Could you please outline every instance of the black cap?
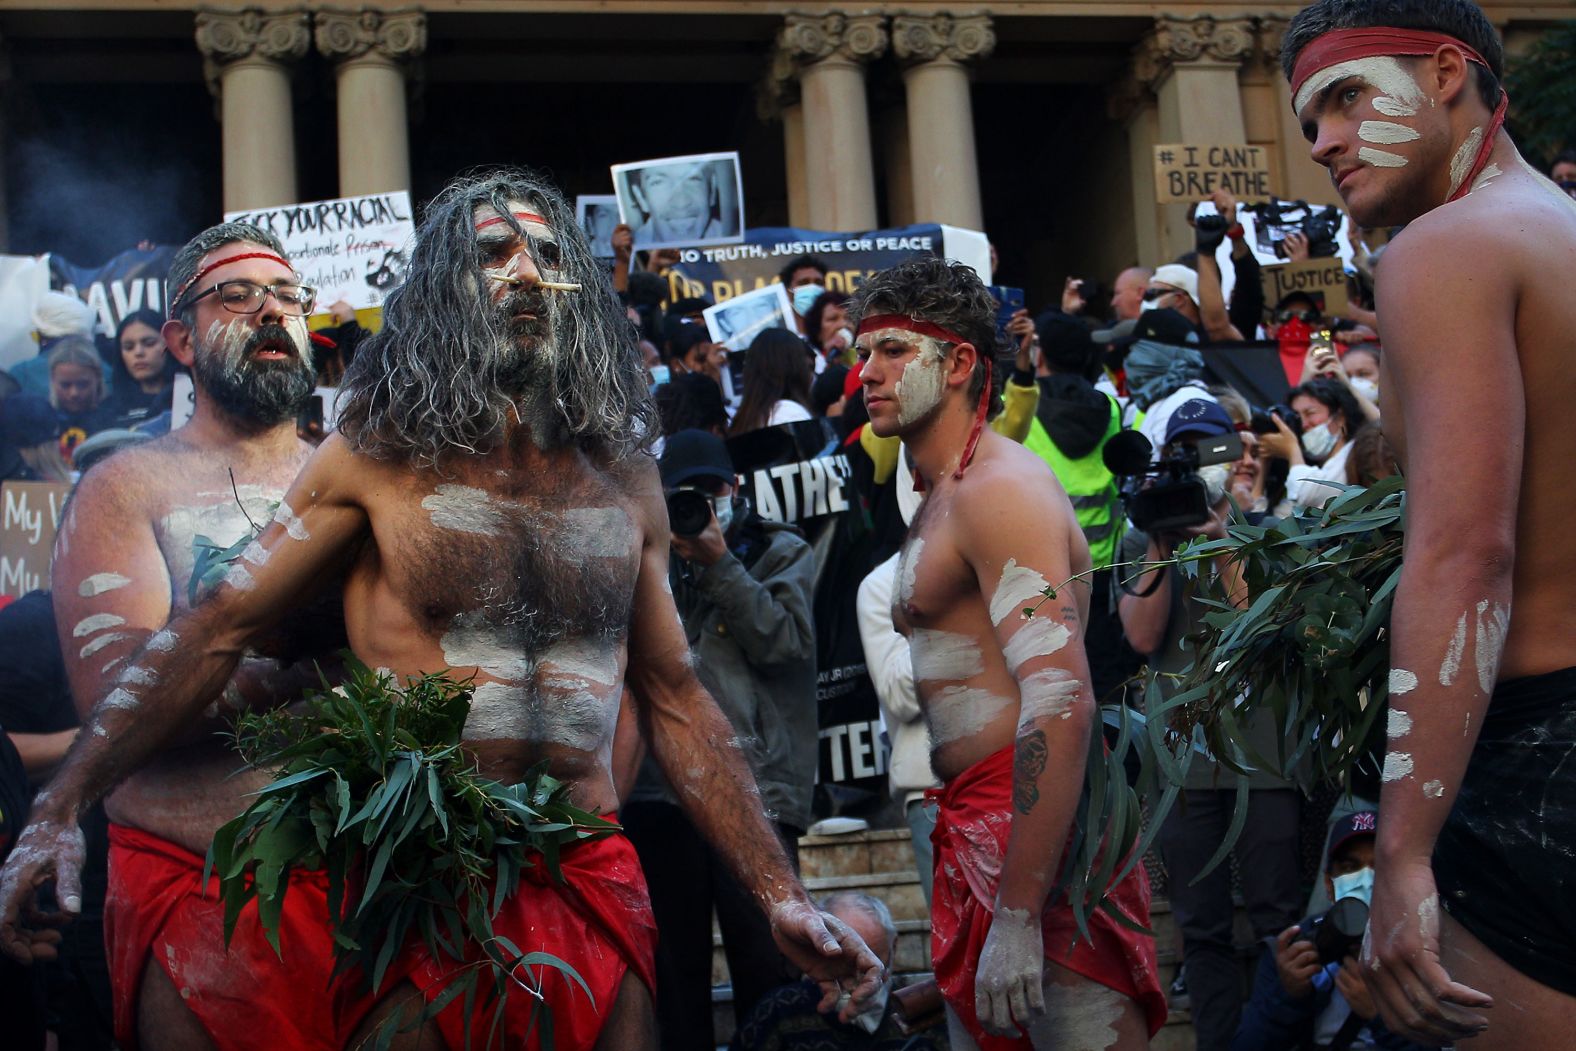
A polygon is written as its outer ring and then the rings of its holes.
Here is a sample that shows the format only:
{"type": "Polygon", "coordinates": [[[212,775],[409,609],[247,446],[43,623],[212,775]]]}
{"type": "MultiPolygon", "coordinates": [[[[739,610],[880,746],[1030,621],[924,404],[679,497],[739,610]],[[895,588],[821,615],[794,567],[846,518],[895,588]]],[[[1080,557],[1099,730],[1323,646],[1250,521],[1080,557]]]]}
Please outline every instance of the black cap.
{"type": "Polygon", "coordinates": [[[1054,311],[1041,318],[1038,329],[1042,352],[1049,366],[1063,372],[1082,373],[1088,368],[1096,353],[1096,348],[1089,329],[1084,323],[1069,315],[1054,311]]]}
{"type": "Polygon", "coordinates": [[[0,431],[6,443],[16,448],[30,448],[58,438],[62,429],[59,415],[46,399],[33,395],[19,393],[5,399],[0,405],[0,431]]]}
{"type": "Polygon", "coordinates": [[[666,439],[659,466],[662,483],[666,489],[672,489],[699,478],[708,478],[733,483],[737,477],[724,440],[706,431],[691,429],[677,432],[666,439]]]}
{"type": "Polygon", "coordinates": [[[1146,340],[1174,346],[1197,342],[1197,330],[1180,312],[1170,309],[1153,309],[1144,312],[1139,318],[1132,334],[1133,341],[1146,340]]]}

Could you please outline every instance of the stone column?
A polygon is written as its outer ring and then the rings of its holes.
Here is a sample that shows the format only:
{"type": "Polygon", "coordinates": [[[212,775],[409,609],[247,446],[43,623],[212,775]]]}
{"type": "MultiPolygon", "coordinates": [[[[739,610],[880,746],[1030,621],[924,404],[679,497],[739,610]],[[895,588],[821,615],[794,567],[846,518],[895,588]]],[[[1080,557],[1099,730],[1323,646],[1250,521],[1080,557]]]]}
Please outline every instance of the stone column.
{"type": "MultiPolygon", "coordinates": [[[[1253,51],[1254,25],[1251,19],[1221,19],[1205,15],[1189,17],[1157,16],[1153,32],[1141,42],[1135,55],[1134,75],[1154,93],[1157,99],[1159,141],[1165,143],[1244,144],[1248,142],[1238,78],[1243,61],[1253,51]]],[[[1162,208],[1161,251],[1169,258],[1192,248],[1192,232],[1186,221],[1187,205],[1177,204],[1162,208]]],[[[1152,181],[1153,161],[1134,175],[1152,181]]]]}
{"type": "Polygon", "coordinates": [[[275,11],[248,8],[234,11],[200,10],[196,17],[196,43],[204,58],[205,75],[211,92],[217,97],[222,128],[223,158],[223,207],[232,211],[294,203],[297,199],[296,169],[289,64],[304,56],[310,43],[310,19],[305,10],[275,11]]]}
{"type": "Polygon", "coordinates": [[[990,17],[982,14],[959,16],[940,14],[932,16],[897,15],[892,27],[894,53],[904,62],[913,184],[913,207],[917,221],[946,223],[975,230],[984,230],[967,62],[989,55],[996,46],[990,17]]]}
{"type": "Polygon", "coordinates": [[[1312,160],[1309,145],[1302,135],[1300,124],[1292,110],[1290,87],[1280,66],[1282,40],[1289,21],[1285,16],[1265,16],[1259,20],[1258,41],[1261,64],[1273,80],[1275,147],[1272,154],[1279,166],[1280,178],[1276,185],[1281,196],[1288,199],[1301,199],[1316,203],[1342,205],[1325,169],[1312,160]]]}
{"type": "Polygon", "coordinates": [[[1153,267],[1166,260],[1162,258],[1160,244],[1160,216],[1153,179],[1153,147],[1160,142],[1157,107],[1153,94],[1130,73],[1112,89],[1107,99],[1107,111],[1112,118],[1122,124],[1128,139],[1131,201],[1135,254],[1122,264],[1153,267]]]}
{"type": "Polygon", "coordinates": [[[317,12],[315,37],[318,50],[336,64],[340,195],[347,196],[410,189],[409,139],[406,96],[406,64],[424,52],[426,41],[425,15],[418,9],[384,11],[367,8],[356,11],[328,8],[317,12]]]}
{"type": "Polygon", "coordinates": [[[789,225],[805,228],[810,223],[809,196],[807,184],[804,114],[799,89],[798,73],[794,60],[785,50],[778,49],[773,52],[769,70],[757,91],[757,112],[763,121],[781,120],[784,136],[785,176],[789,225]]]}
{"type": "Polygon", "coordinates": [[[777,47],[798,72],[804,135],[804,164],[809,226],[830,231],[864,231],[878,226],[868,107],[863,65],[885,53],[887,37],[883,16],[833,13],[824,15],[789,14],[777,37],[777,47]]]}

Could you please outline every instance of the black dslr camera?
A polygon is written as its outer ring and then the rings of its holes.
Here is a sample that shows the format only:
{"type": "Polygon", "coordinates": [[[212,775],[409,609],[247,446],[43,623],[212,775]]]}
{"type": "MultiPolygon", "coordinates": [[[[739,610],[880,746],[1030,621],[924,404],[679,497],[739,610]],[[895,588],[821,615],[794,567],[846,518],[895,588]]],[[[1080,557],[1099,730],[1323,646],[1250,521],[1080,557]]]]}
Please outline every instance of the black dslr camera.
{"type": "Polygon", "coordinates": [[[1278,256],[1285,258],[1284,251],[1278,242],[1291,232],[1300,231],[1308,240],[1310,259],[1335,257],[1339,252],[1337,240],[1341,223],[1341,213],[1334,208],[1312,205],[1305,201],[1286,201],[1273,197],[1269,202],[1251,206],[1278,256]]]}
{"type": "Polygon", "coordinates": [[[1151,464],[1153,447],[1146,437],[1135,431],[1121,431],[1107,442],[1102,456],[1107,469],[1122,479],[1121,490],[1124,506],[1135,527],[1148,534],[1197,526],[1209,521],[1212,511],[1208,488],[1198,474],[1199,468],[1234,462],[1242,456],[1243,444],[1240,435],[1232,434],[1200,439],[1195,442],[1178,442],[1169,456],[1151,464]]]}
{"type": "Polygon", "coordinates": [[[1337,900],[1325,914],[1309,922],[1299,933],[1297,940],[1311,942],[1317,950],[1321,966],[1339,962],[1349,955],[1354,955],[1360,948],[1369,915],[1369,906],[1361,899],[1354,896],[1337,900]]]}
{"type": "Polygon", "coordinates": [[[666,499],[670,528],[673,535],[688,538],[698,536],[709,524],[714,511],[710,495],[701,490],[693,488],[681,488],[668,493],[666,499]]]}

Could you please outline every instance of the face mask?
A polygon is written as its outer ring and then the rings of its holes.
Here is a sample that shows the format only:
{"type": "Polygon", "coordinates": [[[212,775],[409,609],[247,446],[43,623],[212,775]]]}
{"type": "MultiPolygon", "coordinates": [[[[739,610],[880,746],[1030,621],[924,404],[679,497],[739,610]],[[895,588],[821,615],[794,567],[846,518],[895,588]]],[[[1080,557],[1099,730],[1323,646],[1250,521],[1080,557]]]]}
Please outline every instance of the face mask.
{"type": "Polygon", "coordinates": [[[1215,507],[1224,497],[1231,475],[1231,464],[1218,464],[1199,468],[1198,473],[1206,488],[1208,503],[1211,508],[1215,507]]]}
{"type": "Polygon", "coordinates": [[[853,1019],[851,1024],[858,1027],[869,1035],[873,1035],[879,1028],[883,1019],[892,984],[891,974],[867,1003],[863,1011],[853,1019]]]}
{"type": "Polygon", "coordinates": [[[721,531],[725,536],[728,532],[733,519],[733,500],[731,496],[715,496],[713,500],[713,508],[721,531]]]}
{"type": "Polygon", "coordinates": [[[1304,431],[1301,437],[1301,443],[1306,454],[1314,461],[1322,461],[1333,451],[1338,439],[1327,422],[1304,431]]]}
{"type": "Polygon", "coordinates": [[[1366,905],[1370,905],[1374,883],[1374,870],[1370,867],[1366,867],[1356,872],[1332,878],[1334,900],[1338,901],[1345,898],[1357,898],[1366,905]]]}
{"type": "Polygon", "coordinates": [[[792,290],[792,302],[795,313],[802,317],[807,315],[816,299],[826,290],[818,284],[800,286],[792,290]]]}
{"type": "Polygon", "coordinates": [[[671,371],[668,365],[655,366],[650,369],[651,379],[651,385],[652,389],[670,382],[671,376],[671,371]]]}
{"type": "Polygon", "coordinates": [[[1352,389],[1366,398],[1371,402],[1377,403],[1379,395],[1379,389],[1377,383],[1365,377],[1356,377],[1349,380],[1352,389]]]}

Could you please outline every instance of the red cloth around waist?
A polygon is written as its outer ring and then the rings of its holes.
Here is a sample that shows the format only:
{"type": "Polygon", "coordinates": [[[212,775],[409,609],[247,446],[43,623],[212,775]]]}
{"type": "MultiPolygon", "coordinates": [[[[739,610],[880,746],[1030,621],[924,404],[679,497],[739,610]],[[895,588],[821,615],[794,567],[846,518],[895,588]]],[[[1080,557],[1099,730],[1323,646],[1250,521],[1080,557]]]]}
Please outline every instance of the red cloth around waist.
{"type": "MultiPolygon", "coordinates": [[[[930,796],[939,804],[933,838],[935,871],[932,908],[932,949],[934,972],[944,995],[983,1051],[1028,1048],[1027,1037],[1007,1038],[986,1034],[975,1017],[975,975],[992,920],[995,897],[1012,823],[1012,745],[975,763],[930,796]]],[[[1090,938],[1080,937],[1071,908],[1064,900],[1043,910],[1042,923],[1045,959],[1135,1000],[1144,1010],[1152,1037],[1166,1019],[1166,1001],[1159,981],[1154,938],[1126,929],[1100,910],[1088,920],[1090,938]]],[[[1146,871],[1140,862],[1108,895],[1114,905],[1138,924],[1148,926],[1150,895],[1146,871]]]]}
{"type": "MultiPolygon", "coordinates": [[[[376,1001],[360,971],[332,977],[334,960],[324,872],[293,872],[280,919],[281,961],[263,936],[253,902],[244,909],[226,951],[217,877],[201,887],[203,859],[168,841],[133,828],[110,825],[110,870],[105,922],[117,1038],[127,1050],[136,1048],[136,1021],[142,975],[150,958],[163,968],[220,1051],[343,1051],[376,1001]]],[[[530,870],[493,920],[494,932],[510,939],[522,952],[547,951],[571,964],[590,987],[594,1006],[575,982],[552,969],[540,970],[543,997],[552,1009],[555,1046],[560,1050],[592,1047],[625,972],[631,968],[653,991],[656,932],[643,877],[634,850],[622,835],[614,835],[566,849],[559,860],[568,885],[553,883],[541,869],[530,870]]],[[[430,1000],[440,993],[460,964],[432,958],[416,940],[389,967],[383,994],[408,979],[430,1000]]],[[[526,1040],[533,998],[518,988],[511,993],[506,1021],[499,1027],[508,1048],[538,1047],[540,1027],[526,1040]]],[[[438,1015],[437,1023],[451,1049],[465,1047],[462,996],[438,1015]]],[[[482,1049],[492,1020],[489,1008],[472,1020],[473,1047],[482,1049]]]]}

